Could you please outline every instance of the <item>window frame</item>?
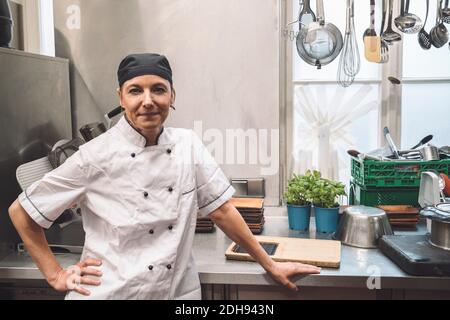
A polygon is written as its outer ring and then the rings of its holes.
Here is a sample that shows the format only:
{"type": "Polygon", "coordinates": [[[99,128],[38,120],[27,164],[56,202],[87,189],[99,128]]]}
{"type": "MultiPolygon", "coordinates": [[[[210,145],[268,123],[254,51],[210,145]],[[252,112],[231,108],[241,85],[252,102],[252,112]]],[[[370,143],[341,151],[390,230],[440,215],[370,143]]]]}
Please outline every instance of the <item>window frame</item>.
{"type": "Polygon", "coordinates": [[[51,56],[55,57],[54,24],[52,18],[50,22],[42,17],[53,17],[53,0],[9,0],[17,4],[21,7],[21,11],[22,21],[21,21],[23,33],[23,50],[26,52],[51,56]]]}
{"type": "MultiPolygon", "coordinates": [[[[280,199],[282,199],[283,190],[286,188],[290,173],[287,169],[292,167],[290,155],[293,149],[293,143],[292,134],[293,130],[294,90],[295,86],[301,84],[335,84],[337,81],[327,80],[309,80],[293,81],[293,69],[294,58],[292,54],[293,50],[293,41],[289,41],[283,34],[288,24],[296,19],[293,10],[293,2],[298,0],[280,0],[280,113],[280,162],[281,166],[280,179],[280,199]]],[[[379,148],[383,145],[385,140],[383,130],[385,126],[389,127],[391,133],[394,141],[398,145],[400,145],[402,134],[402,86],[390,83],[387,79],[389,76],[393,76],[401,80],[403,84],[418,83],[430,84],[431,83],[450,83],[450,77],[423,78],[415,77],[403,77],[403,40],[400,43],[390,47],[390,57],[389,62],[381,66],[381,79],[355,79],[354,84],[379,84],[379,88],[380,104],[378,122],[378,136],[377,143],[379,148]]],[[[394,2],[394,17],[400,13],[400,1],[394,2]]]]}

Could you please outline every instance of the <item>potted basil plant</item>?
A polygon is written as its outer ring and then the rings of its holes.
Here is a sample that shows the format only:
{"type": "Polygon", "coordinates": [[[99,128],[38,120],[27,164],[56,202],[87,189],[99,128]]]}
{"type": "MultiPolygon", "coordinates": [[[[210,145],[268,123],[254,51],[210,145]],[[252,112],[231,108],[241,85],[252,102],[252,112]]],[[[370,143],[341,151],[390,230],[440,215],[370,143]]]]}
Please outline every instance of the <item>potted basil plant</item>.
{"type": "Polygon", "coordinates": [[[311,210],[311,190],[315,180],[314,173],[308,170],[305,175],[298,175],[294,174],[290,180],[289,178],[287,189],[284,195],[287,204],[289,227],[291,230],[308,231],[309,229],[311,210]]]}
{"type": "Polygon", "coordinates": [[[316,227],[316,232],[327,233],[331,233],[336,231],[338,223],[339,211],[340,206],[337,200],[339,196],[346,196],[345,185],[339,182],[319,177],[315,182],[314,186],[311,192],[311,198],[314,208],[316,227]]]}

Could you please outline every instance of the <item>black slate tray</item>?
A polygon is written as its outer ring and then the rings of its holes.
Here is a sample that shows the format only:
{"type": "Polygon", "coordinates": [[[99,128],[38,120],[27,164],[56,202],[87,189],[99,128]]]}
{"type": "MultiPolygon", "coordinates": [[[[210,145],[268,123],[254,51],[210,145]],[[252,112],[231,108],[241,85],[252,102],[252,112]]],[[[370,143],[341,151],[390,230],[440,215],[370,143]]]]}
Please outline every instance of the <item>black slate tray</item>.
{"type": "Polygon", "coordinates": [[[379,249],[388,257],[407,273],[412,275],[421,276],[450,276],[450,251],[449,251],[432,246],[429,242],[429,235],[411,235],[397,236],[393,236],[383,236],[379,242],[379,249]]]}

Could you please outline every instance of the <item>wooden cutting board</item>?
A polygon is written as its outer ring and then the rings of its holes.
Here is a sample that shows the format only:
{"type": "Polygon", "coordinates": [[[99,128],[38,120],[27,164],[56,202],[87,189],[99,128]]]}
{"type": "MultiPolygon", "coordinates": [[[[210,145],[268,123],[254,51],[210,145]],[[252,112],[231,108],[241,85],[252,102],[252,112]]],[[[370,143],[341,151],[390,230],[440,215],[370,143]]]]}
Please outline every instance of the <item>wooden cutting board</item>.
{"type": "MultiPolygon", "coordinates": [[[[323,240],[279,237],[256,236],[257,240],[263,245],[268,244],[272,244],[276,245],[276,251],[270,256],[276,261],[286,261],[299,262],[314,265],[321,267],[339,268],[341,257],[341,242],[332,240],[323,240]]],[[[236,252],[239,247],[233,242],[227,249],[225,254],[227,259],[247,261],[255,261],[248,253],[236,252]]]]}
{"type": "Polygon", "coordinates": [[[264,199],[254,198],[231,198],[230,201],[237,209],[263,209],[264,199]]]}

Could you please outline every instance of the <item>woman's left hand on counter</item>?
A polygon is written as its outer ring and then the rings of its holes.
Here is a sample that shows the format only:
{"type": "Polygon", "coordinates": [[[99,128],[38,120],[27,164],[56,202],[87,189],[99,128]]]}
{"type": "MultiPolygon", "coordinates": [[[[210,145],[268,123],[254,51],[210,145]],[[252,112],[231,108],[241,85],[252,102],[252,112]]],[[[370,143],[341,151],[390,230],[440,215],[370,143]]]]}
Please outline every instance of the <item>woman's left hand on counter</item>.
{"type": "Polygon", "coordinates": [[[289,279],[293,276],[299,275],[316,274],[320,273],[321,268],[311,265],[293,262],[274,262],[274,263],[271,269],[267,271],[273,279],[281,284],[294,291],[298,291],[298,287],[289,279]]]}

